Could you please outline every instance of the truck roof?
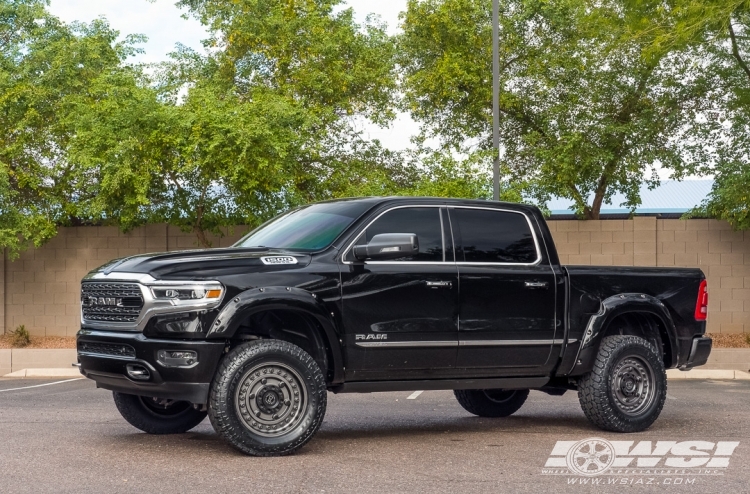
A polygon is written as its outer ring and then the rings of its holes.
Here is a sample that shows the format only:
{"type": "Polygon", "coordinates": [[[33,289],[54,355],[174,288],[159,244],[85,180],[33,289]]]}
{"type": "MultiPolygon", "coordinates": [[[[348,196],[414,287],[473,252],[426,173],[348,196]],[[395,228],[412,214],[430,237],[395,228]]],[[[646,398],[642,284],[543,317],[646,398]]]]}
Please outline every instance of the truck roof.
{"type": "Polygon", "coordinates": [[[478,199],[449,198],[439,197],[405,196],[369,196],[365,197],[340,198],[320,202],[343,202],[362,203],[369,204],[373,206],[380,204],[401,203],[409,203],[459,205],[486,206],[503,207],[538,212],[539,210],[536,206],[520,203],[516,203],[478,199]]]}

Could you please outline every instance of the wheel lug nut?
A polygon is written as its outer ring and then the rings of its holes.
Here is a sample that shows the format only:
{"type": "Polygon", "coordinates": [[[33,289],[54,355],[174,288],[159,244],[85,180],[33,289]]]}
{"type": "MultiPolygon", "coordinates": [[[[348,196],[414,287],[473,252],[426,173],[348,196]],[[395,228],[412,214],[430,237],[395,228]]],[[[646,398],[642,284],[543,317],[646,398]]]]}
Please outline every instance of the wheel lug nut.
{"type": "Polygon", "coordinates": [[[285,406],[289,406],[291,402],[289,400],[285,400],[284,403],[285,406]]]}
{"type": "Polygon", "coordinates": [[[261,382],[264,386],[267,382],[267,379],[265,378],[264,377],[261,381],[261,382]]]}
{"type": "Polygon", "coordinates": [[[255,399],[256,395],[254,394],[252,394],[247,398],[251,399],[255,399]]]}
{"type": "Polygon", "coordinates": [[[261,415],[261,411],[257,411],[256,414],[256,416],[260,417],[261,415]]]}

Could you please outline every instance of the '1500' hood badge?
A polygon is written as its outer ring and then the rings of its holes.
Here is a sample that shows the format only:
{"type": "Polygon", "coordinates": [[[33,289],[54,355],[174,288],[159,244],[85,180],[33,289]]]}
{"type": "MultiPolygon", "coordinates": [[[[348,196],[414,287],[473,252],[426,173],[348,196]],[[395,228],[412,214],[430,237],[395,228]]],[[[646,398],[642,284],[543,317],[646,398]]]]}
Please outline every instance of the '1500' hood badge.
{"type": "Polygon", "coordinates": [[[269,265],[292,264],[297,264],[297,259],[292,256],[264,256],[260,258],[264,265],[269,265]]]}

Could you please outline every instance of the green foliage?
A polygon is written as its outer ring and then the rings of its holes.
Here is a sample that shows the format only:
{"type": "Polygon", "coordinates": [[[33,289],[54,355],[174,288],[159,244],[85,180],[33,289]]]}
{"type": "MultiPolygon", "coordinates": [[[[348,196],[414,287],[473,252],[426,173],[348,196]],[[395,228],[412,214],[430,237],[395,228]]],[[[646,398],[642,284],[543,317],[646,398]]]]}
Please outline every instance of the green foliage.
{"type": "MultiPolygon", "coordinates": [[[[656,50],[649,36],[634,36],[621,2],[502,0],[500,10],[501,117],[502,171],[508,181],[526,184],[526,193],[542,202],[553,195],[571,198],[582,217],[597,218],[602,203],[618,192],[627,196],[626,206],[635,207],[639,202],[640,183],[657,184],[656,165],[678,169],[692,156],[684,154],[678,139],[695,108],[701,104],[704,88],[692,82],[698,79],[699,69],[686,54],[673,47],[656,50]]],[[[476,0],[410,0],[402,18],[404,31],[399,41],[405,91],[405,108],[421,123],[424,137],[437,137],[446,149],[490,148],[492,106],[491,61],[491,2],[476,0]]],[[[659,8],[639,5],[638,15],[651,17],[665,14],[659,8]]]]}
{"type": "Polygon", "coordinates": [[[31,342],[31,338],[29,333],[24,325],[19,325],[15,330],[10,333],[10,342],[12,347],[21,348],[28,346],[31,342]]]}
{"type": "MultiPolygon", "coordinates": [[[[95,21],[89,25],[79,24],[65,25],[47,13],[42,0],[1,0],[0,8],[0,245],[6,248],[10,258],[15,258],[20,250],[31,244],[39,245],[55,234],[57,225],[82,222],[78,205],[89,194],[87,177],[80,174],[68,157],[68,149],[75,137],[79,108],[96,106],[101,101],[89,91],[114,73],[122,71],[121,63],[133,50],[132,45],[137,39],[128,37],[123,43],[116,43],[117,34],[102,21],[95,21]]],[[[106,92],[115,92],[119,88],[110,86],[106,92]]]]}
{"type": "MultiPolygon", "coordinates": [[[[111,224],[126,230],[148,223],[167,222],[194,233],[200,245],[209,246],[208,235],[235,224],[257,225],[286,208],[313,201],[360,195],[411,195],[489,198],[491,194],[491,2],[483,0],[410,0],[402,17],[403,33],[392,39],[375,19],[358,25],[340,0],[182,0],[177,3],[210,29],[206,56],[179,46],[169,61],[146,70],[127,62],[143,37],[120,38],[103,20],[65,25],[47,12],[45,0],[0,0],[0,244],[12,259],[25,247],[44,243],[60,225],[111,224]],[[394,152],[362,135],[361,122],[389,123],[396,109],[408,110],[422,125],[413,150],[394,152]],[[438,142],[437,150],[424,146],[431,138],[438,142]]],[[[657,185],[656,166],[669,168],[678,178],[688,174],[712,174],[717,181],[710,199],[692,214],[725,218],[737,228],[749,228],[750,142],[749,2],[745,0],[593,1],[501,0],[501,84],[502,200],[530,198],[542,204],[553,195],[571,198],[581,217],[596,218],[603,202],[623,192],[628,208],[638,206],[640,184],[657,185]]]]}
{"type": "Polygon", "coordinates": [[[195,233],[199,243],[208,247],[207,232],[220,233],[222,226],[259,223],[283,210],[301,203],[343,195],[360,185],[362,191],[395,191],[412,182],[397,155],[361,138],[354,124],[364,118],[383,123],[392,118],[395,86],[394,44],[379,24],[354,24],[351,9],[337,10],[338,1],[294,2],[248,1],[187,1],[182,4],[212,30],[209,55],[203,56],[182,47],[151,76],[125,62],[139,37],[116,43],[117,35],[102,19],[90,24],[65,25],[47,13],[43,0],[0,0],[1,93],[0,104],[0,240],[12,256],[31,243],[38,245],[55,234],[57,226],[67,224],[115,224],[126,230],[148,223],[164,221],[195,233]]]}
{"type": "MultiPolygon", "coordinates": [[[[408,168],[415,170],[416,177],[410,185],[397,192],[398,195],[465,198],[490,200],[492,196],[492,178],[488,171],[492,166],[492,153],[487,151],[477,151],[463,159],[459,159],[448,153],[432,150],[424,150],[412,158],[408,168]]],[[[514,183],[500,183],[500,200],[511,202],[524,202],[522,195],[524,188],[524,182],[514,183]]]]}
{"type": "Polygon", "coordinates": [[[381,27],[369,24],[361,28],[353,22],[350,9],[334,14],[335,2],[239,2],[199,1],[182,3],[213,30],[211,55],[205,57],[184,48],[175,53],[171,62],[163,65],[152,85],[130,84],[128,98],[81,109],[79,134],[71,156],[95,179],[97,193],[88,204],[92,211],[101,211],[127,229],[146,223],[164,221],[195,233],[201,245],[209,247],[206,232],[221,233],[220,227],[238,224],[256,225],[283,210],[305,202],[340,196],[356,182],[366,187],[395,187],[399,179],[393,153],[362,140],[352,125],[354,116],[383,122],[391,117],[390,100],[395,87],[393,45],[381,27]]]}
{"type": "Polygon", "coordinates": [[[702,115],[701,125],[694,127],[688,137],[703,157],[699,165],[687,167],[687,172],[714,175],[715,181],[710,197],[690,216],[708,216],[726,220],[736,229],[750,229],[750,166],[750,53],[750,2],[739,0],[711,0],[700,2],[688,0],[675,0],[671,6],[673,13],[670,23],[660,23],[653,27],[655,46],[670,45],[685,46],[700,52],[703,75],[711,98],[702,115]]]}
{"type": "Polygon", "coordinates": [[[229,2],[222,0],[181,0],[178,5],[186,7],[215,33],[208,43],[221,50],[220,62],[223,75],[233,83],[240,93],[256,86],[273,88],[276,93],[296,100],[324,121],[337,121],[343,115],[361,114],[383,122],[392,116],[392,101],[395,82],[393,61],[395,48],[382,26],[372,22],[360,27],[354,22],[352,9],[335,9],[343,3],[339,0],[240,0],[229,2]]]}

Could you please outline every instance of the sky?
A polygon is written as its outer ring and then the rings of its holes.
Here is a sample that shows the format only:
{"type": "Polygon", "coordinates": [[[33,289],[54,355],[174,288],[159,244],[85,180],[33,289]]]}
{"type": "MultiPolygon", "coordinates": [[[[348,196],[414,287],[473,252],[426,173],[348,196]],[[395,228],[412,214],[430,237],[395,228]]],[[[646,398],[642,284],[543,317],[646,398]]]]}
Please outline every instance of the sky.
{"type": "MultiPolygon", "coordinates": [[[[183,19],[185,11],[178,9],[173,0],[51,0],[49,8],[52,14],[66,22],[81,21],[88,22],[99,17],[105,17],[112,28],[118,30],[122,36],[130,34],[142,34],[148,36],[148,42],[141,46],[146,52],[133,58],[132,62],[153,63],[165,60],[178,42],[196,50],[202,51],[201,40],[208,36],[205,29],[196,19],[183,19]]],[[[418,125],[406,114],[400,114],[388,128],[384,129],[364,122],[361,128],[373,139],[379,139],[385,147],[395,150],[406,149],[410,144],[410,137],[418,133],[418,125]]],[[[353,8],[358,22],[363,22],[368,14],[373,13],[379,15],[382,21],[386,22],[391,33],[397,32],[398,13],[406,8],[406,0],[349,0],[347,4],[353,8]]]]}

